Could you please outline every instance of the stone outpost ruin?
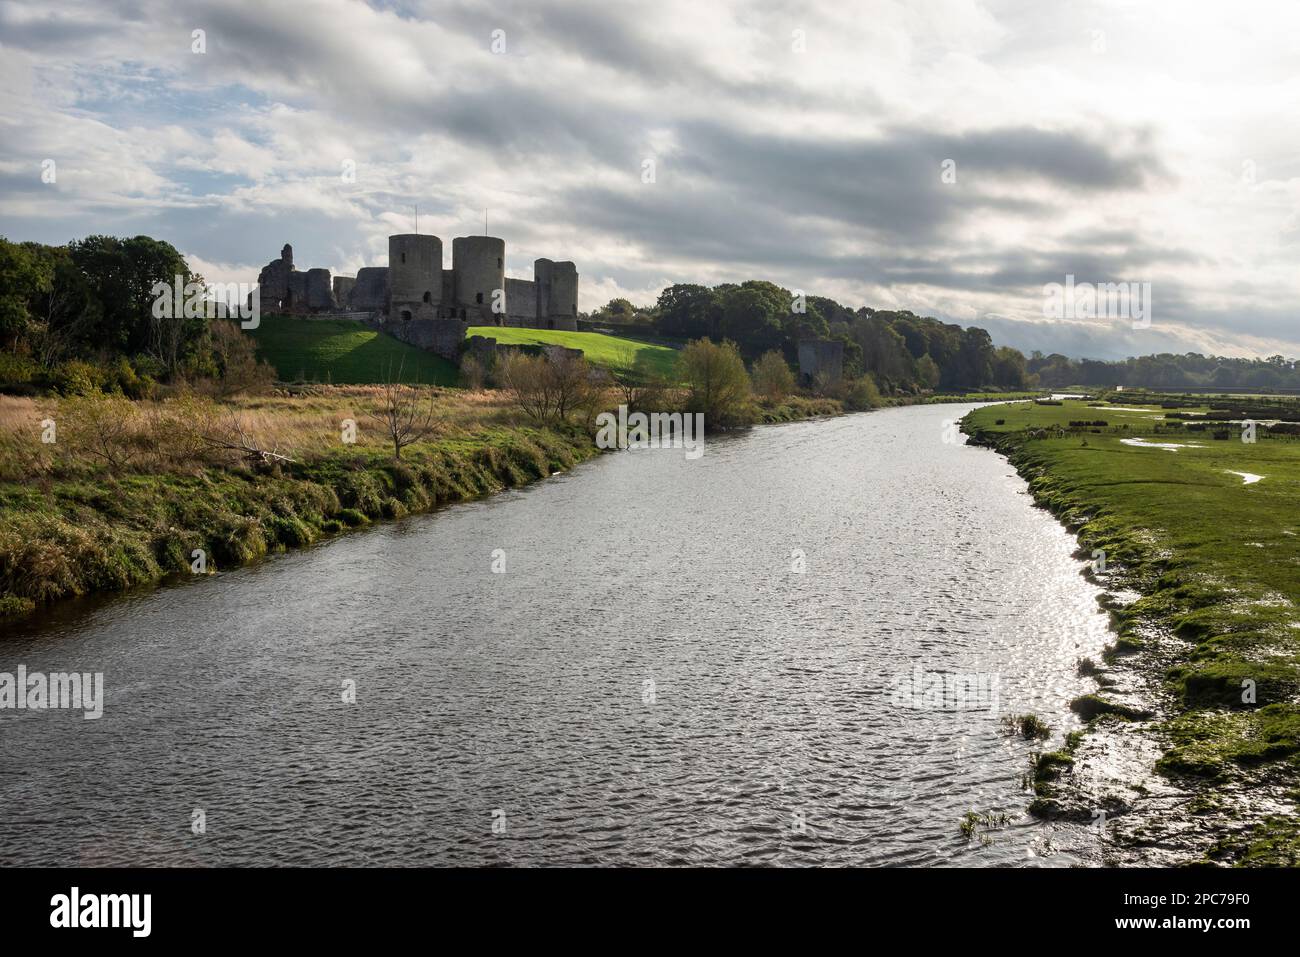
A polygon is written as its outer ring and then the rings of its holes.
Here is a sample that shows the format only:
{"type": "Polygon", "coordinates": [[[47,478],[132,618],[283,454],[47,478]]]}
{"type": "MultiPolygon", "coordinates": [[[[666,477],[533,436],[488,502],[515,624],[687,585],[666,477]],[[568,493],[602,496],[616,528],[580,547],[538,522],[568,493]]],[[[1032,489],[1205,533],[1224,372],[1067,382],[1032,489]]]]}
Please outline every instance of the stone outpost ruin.
{"type": "Polygon", "coordinates": [[[800,386],[809,386],[841,381],[843,374],[844,343],[838,340],[824,339],[802,339],[797,344],[800,386]]]}
{"type": "Polygon", "coordinates": [[[490,325],[577,331],[578,274],[574,262],[536,259],[533,281],[505,277],[505,240],[487,236],[456,237],[452,243],[452,269],[443,269],[443,243],[436,235],[404,234],[389,236],[389,266],[360,268],[356,277],[331,277],[329,269],[315,268],[302,272],[294,268],[292,247],[286,243],[279,259],[270,262],[259,272],[258,283],[261,309],[271,312],[310,316],[349,318],[365,322],[404,341],[452,360],[458,357],[469,325],[490,325]]]}

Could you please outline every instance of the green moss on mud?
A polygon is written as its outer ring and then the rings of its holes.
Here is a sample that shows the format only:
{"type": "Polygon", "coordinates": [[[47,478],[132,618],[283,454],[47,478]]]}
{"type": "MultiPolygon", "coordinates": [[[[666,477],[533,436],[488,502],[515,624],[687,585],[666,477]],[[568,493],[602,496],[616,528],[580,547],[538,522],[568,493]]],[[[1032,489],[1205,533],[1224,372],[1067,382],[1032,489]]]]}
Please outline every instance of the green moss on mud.
{"type": "Polygon", "coordinates": [[[1206,855],[1212,861],[1232,864],[1245,867],[1300,867],[1300,816],[1294,813],[1290,815],[1272,815],[1243,836],[1233,836],[1220,840],[1206,855]]]}
{"type": "MultiPolygon", "coordinates": [[[[1060,406],[1004,405],[975,410],[962,423],[972,442],[1004,453],[1028,483],[1035,500],[1077,533],[1083,555],[1104,555],[1104,568],[1092,578],[1106,587],[1138,592],[1136,602],[1109,605],[1119,637],[1103,656],[1108,664],[1129,657],[1164,684],[1174,710],[1167,720],[1152,723],[1151,732],[1169,743],[1155,767],[1163,774],[1220,783],[1245,770],[1279,780],[1296,779],[1300,764],[1300,609],[1300,440],[1265,432],[1257,443],[1217,442],[1182,434],[1173,441],[1190,443],[1172,451],[1124,442],[1135,437],[1169,442],[1159,415],[1105,413],[1110,426],[1083,436],[1069,422],[1096,419],[1101,410],[1069,399],[1060,406]],[[1188,644],[1176,661],[1154,657],[1152,636],[1164,633],[1188,644]],[[1247,487],[1234,471],[1265,476],[1247,487]]],[[[1242,863],[1285,860],[1295,850],[1295,834],[1276,842],[1262,836],[1234,851],[1242,863]]],[[[1150,716],[1086,694],[1071,705],[1086,720],[1150,716]]],[[[1039,814],[1059,810],[1058,803],[1044,793],[1033,804],[1039,814]]]]}

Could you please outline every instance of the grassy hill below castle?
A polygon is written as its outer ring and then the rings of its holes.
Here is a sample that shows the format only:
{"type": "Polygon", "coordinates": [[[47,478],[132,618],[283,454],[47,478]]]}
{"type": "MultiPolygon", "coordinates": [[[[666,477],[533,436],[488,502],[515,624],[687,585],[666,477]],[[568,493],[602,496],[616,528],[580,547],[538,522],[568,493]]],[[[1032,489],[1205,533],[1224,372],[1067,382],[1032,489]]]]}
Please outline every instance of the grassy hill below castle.
{"type": "Polygon", "coordinates": [[[631,372],[638,362],[645,364],[649,369],[670,379],[675,378],[675,366],[678,352],[671,347],[591,332],[577,332],[510,327],[478,326],[469,328],[468,335],[479,335],[492,338],[503,344],[530,344],[559,345],[583,350],[585,358],[594,365],[604,367],[617,374],[631,372]]]}
{"type": "MultiPolygon", "coordinates": [[[[284,316],[265,316],[257,329],[249,331],[257,343],[258,356],[271,364],[283,382],[305,381],[341,385],[381,383],[400,368],[404,382],[456,386],[459,375],[454,363],[352,321],[333,319],[307,319],[284,316]]],[[[582,349],[587,360],[618,374],[631,372],[638,363],[671,379],[678,352],[671,347],[596,333],[481,326],[468,329],[468,335],[490,336],[503,344],[540,344],[582,349]]]]}
{"type": "Polygon", "coordinates": [[[282,316],[264,317],[259,327],[250,331],[257,344],[258,356],[274,366],[280,379],[287,382],[303,381],[345,385],[380,383],[400,372],[402,380],[413,383],[456,386],[459,375],[456,366],[447,360],[378,332],[354,321],[329,319],[305,319],[282,316]]]}

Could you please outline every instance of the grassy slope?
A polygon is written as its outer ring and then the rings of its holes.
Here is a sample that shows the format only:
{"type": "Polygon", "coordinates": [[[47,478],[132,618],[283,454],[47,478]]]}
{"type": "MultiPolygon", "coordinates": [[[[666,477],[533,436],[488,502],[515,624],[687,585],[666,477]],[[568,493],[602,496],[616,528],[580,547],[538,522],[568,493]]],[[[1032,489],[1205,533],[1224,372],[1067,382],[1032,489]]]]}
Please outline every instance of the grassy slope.
{"type": "Polygon", "coordinates": [[[586,434],[523,428],[487,428],[461,437],[416,443],[405,450],[401,463],[381,449],[339,449],[322,457],[266,471],[213,467],[196,474],[162,473],[55,480],[42,490],[30,484],[0,483],[0,603],[11,613],[57,599],[155,582],[169,574],[189,571],[193,549],[202,549],[209,557],[209,571],[250,562],[271,551],[308,544],[323,536],[379,518],[391,518],[544,478],[597,454],[586,434]]]}
{"type": "Polygon", "coordinates": [[[555,344],[583,350],[586,360],[619,373],[631,371],[638,360],[649,365],[651,369],[667,377],[673,376],[677,351],[669,347],[596,333],[484,326],[470,328],[468,334],[495,338],[499,343],[522,344],[555,344]]]}
{"type": "MultiPolygon", "coordinates": [[[[1006,453],[1029,480],[1035,497],[1077,531],[1086,549],[1104,548],[1108,563],[1120,566],[1120,581],[1145,596],[1120,613],[1119,653],[1141,651],[1152,626],[1170,631],[1191,644],[1184,660],[1158,666],[1171,703],[1171,715],[1157,730],[1169,744],[1156,768],[1166,774],[1219,783],[1265,782],[1292,793],[1300,779],[1300,608],[1300,440],[1261,436],[1255,444],[1242,443],[1236,428],[1228,441],[1215,441],[1209,432],[1169,431],[1160,408],[1136,414],[1069,400],[1059,407],[1022,404],[977,409],[963,421],[967,432],[1006,453]],[[1173,451],[1125,445],[1123,438],[1202,445],[1173,451]],[[1105,420],[1098,432],[1068,429],[1070,420],[1105,420]],[[1243,703],[1243,681],[1255,682],[1257,701],[1243,703]],[[1265,476],[1249,486],[1230,470],[1265,476]]],[[[1293,825],[1282,841],[1277,835],[1219,850],[1238,861],[1295,864],[1300,830],[1293,825]]]]}
{"type": "Polygon", "coordinates": [[[403,381],[455,386],[459,372],[451,362],[351,321],[343,320],[311,320],[277,316],[264,317],[258,329],[252,331],[260,357],[271,363],[282,381],[308,381],[338,384],[361,384],[382,382],[400,370],[403,381]]]}

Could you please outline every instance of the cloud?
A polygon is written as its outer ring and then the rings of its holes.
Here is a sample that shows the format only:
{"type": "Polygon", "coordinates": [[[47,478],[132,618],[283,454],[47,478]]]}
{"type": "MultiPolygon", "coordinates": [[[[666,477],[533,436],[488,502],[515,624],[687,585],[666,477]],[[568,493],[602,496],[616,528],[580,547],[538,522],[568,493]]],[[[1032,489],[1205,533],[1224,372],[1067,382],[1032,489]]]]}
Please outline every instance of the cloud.
{"type": "Polygon", "coordinates": [[[489,228],[506,239],[510,274],[527,276],[537,256],[577,261],[585,310],[619,294],[644,304],[667,282],[769,279],[856,305],[909,309],[988,328],[1000,342],[1074,354],[1117,355],[1127,350],[1298,353],[1300,165],[1291,127],[1279,121],[1300,91],[1287,44],[1300,13],[1280,3],[1261,16],[1154,1],[1137,8],[1090,0],[1050,13],[1028,0],[881,0],[863,17],[832,0],[666,0],[612,4],[595,0],[414,0],[367,4],[353,0],[42,2],[0,4],[0,137],[0,234],[55,243],[92,232],[149,233],[169,240],[227,280],[247,280],[289,240],[300,262],[347,272],[386,260],[386,235],[419,226],[445,239],[489,228]],[[1146,332],[1044,321],[1041,287],[1072,274],[1079,282],[1151,281],[1157,320],[1146,332]],[[40,163],[57,161],[58,184],[41,183],[40,163]],[[203,29],[207,53],[192,53],[193,31],[203,29]],[[642,182],[645,161],[654,160],[655,182],[642,182]]]}

